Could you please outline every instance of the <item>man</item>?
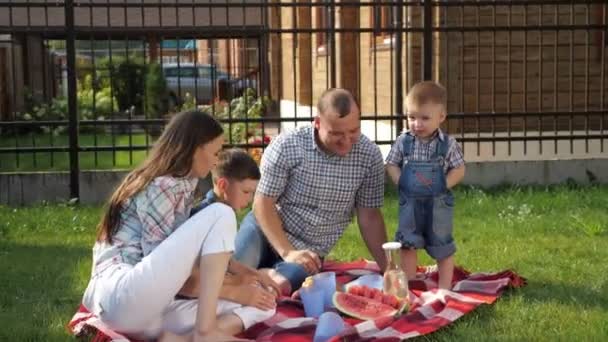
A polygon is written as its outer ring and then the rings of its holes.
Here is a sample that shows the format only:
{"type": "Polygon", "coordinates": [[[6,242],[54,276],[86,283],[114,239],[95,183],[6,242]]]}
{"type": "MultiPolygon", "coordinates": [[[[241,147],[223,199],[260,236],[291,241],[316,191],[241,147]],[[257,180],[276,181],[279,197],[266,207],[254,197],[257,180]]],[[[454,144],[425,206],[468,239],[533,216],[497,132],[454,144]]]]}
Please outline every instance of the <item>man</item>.
{"type": "Polygon", "coordinates": [[[235,259],[255,268],[270,268],[269,273],[281,287],[283,293],[288,294],[300,287],[305,277],[316,273],[322,268],[322,260],[334,246],[356,213],[361,235],[372,255],[383,270],[385,266],[385,257],[381,246],[386,240],[386,231],[380,208],[383,204],[384,190],[384,170],[382,156],[377,146],[366,137],[361,135],[360,111],[351,93],[343,89],[330,89],[323,93],[317,105],[318,115],[314,119],[313,125],[282,133],[272,141],[264,153],[261,164],[262,176],[253,201],[253,211],[246,216],[236,237],[235,259]]]}

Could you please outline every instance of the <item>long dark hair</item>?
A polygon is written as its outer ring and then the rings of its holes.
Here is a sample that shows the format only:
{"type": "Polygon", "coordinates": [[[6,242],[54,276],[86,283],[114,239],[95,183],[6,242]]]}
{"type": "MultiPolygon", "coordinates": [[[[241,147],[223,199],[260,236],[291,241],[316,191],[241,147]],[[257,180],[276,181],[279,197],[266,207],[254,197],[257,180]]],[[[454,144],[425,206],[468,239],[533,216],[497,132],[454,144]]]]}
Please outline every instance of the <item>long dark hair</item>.
{"type": "Polygon", "coordinates": [[[218,121],[208,114],[196,111],[186,111],[177,114],[172,118],[151,150],[149,155],[143,163],[127,175],[116,189],[109,200],[98,228],[97,240],[112,243],[112,238],[119,226],[121,211],[126,201],[141,191],[156,177],[169,175],[176,177],[184,177],[189,173],[192,167],[194,153],[197,147],[208,143],[223,134],[223,129],[218,121]]]}

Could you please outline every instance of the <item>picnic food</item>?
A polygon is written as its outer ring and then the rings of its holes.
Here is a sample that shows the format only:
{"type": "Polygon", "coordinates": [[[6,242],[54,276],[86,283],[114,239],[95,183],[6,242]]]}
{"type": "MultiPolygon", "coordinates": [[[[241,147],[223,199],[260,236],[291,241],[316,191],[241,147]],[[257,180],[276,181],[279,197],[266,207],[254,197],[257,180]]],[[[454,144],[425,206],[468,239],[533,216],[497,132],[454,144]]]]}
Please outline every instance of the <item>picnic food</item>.
{"type": "Polygon", "coordinates": [[[341,292],[336,292],[333,297],[334,306],[343,313],[362,320],[369,320],[387,316],[392,316],[397,314],[399,310],[392,306],[372,298],[341,292]]]}
{"type": "Polygon", "coordinates": [[[362,285],[354,285],[347,288],[347,293],[368,298],[375,300],[384,304],[386,304],[398,310],[402,310],[404,305],[404,300],[400,300],[400,299],[393,295],[384,293],[377,289],[362,285]]]}
{"type": "Polygon", "coordinates": [[[304,282],[303,283],[301,287],[312,287],[314,284],[314,280],[312,276],[307,276],[309,277],[306,277],[304,282]]]}

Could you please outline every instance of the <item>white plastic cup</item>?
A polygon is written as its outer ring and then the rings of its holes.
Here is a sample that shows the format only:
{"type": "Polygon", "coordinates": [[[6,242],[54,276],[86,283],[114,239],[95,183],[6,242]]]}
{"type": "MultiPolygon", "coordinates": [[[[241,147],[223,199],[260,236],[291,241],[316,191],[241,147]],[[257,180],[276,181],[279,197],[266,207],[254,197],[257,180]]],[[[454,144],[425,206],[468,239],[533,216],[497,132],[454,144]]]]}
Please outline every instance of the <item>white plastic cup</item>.
{"type": "Polygon", "coordinates": [[[302,287],[300,290],[300,297],[302,301],[304,307],[305,315],[308,317],[318,318],[322,314],[324,310],[324,293],[322,289],[316,286],[310,287],[302,287]]]}
{"type": "Polygon", "coordinates": [[[324,299],[324,308],[327,309],[333,308],[333,296],[336,291],[336,276],[335,272],[323,272],[317,274],[313,276],[313,283],[315,287],[320,289],[323,291],[324,299]]]}
{"type": "Polygon", "coordinates": [[[331,338],[342,333],[346,329],[344,320],[340,316],[334,312],[329,311],[324,313],[319,317],[317,327],[313,338],[313,342],[326,342],[331,338]]]}

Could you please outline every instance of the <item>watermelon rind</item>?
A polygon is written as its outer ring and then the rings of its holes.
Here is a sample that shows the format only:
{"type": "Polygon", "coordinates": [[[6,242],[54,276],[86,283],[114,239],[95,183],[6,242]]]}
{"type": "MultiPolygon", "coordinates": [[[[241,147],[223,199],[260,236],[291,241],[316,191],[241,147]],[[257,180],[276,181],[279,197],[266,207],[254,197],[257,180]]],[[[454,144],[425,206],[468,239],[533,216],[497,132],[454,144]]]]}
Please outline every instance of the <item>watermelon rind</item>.
{"type": "Polygon", "coordinates": [[[388,316],[395,316],[398,312],[398,310],[386,304],[373,300],[373,299],[342,292],[336,292],[333,296],[333,304],[338,310],[347,315],[362,320],[372,320],[388,316]]]}

